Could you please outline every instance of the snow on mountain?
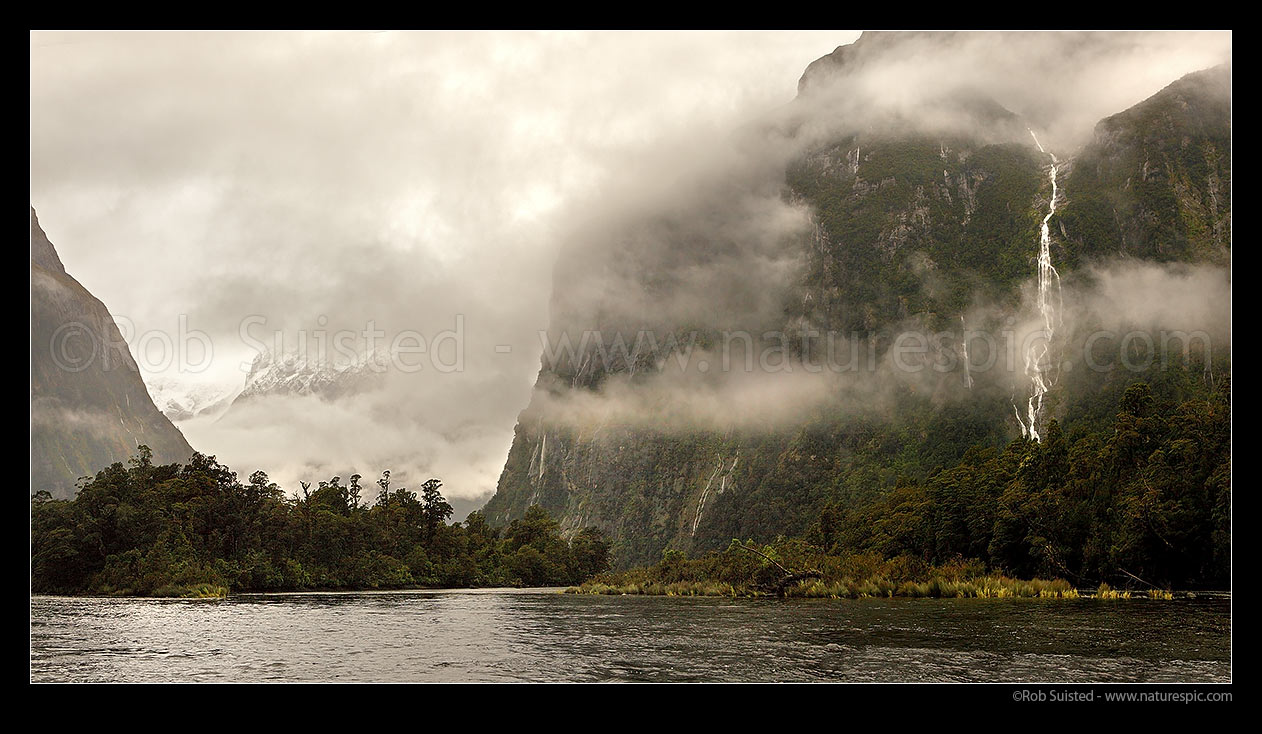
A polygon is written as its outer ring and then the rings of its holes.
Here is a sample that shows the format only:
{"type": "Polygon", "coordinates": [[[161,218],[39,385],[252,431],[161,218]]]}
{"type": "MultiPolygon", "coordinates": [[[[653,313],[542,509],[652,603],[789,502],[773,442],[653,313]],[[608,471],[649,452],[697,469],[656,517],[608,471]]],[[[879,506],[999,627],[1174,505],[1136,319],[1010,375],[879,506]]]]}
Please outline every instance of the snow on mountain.
{"type": "Polygon", "coordinates": [[[198,383],[160,375],[145,375],[145,382],[147,389],[155,404],[170,420],[180,422],[203,416],[217,417],[226,411],[242,389],[242,385],[238,383],[198,383]]]}
{"type": "Polygon", "coordinates": [[[368,390],[379,384],[390,365],[390,355],[375,351],[358,356],[330,359],[304,352],[293,351],[278,355],[265,351],[256,355],[239,396],[235,397],[234,402],[269,395],[315,395],[331,399],[368,390]]]}
{"type": "Polygon", "coordinates": [[[278,355],[264,350],[256,356],[245,378],[239,382],[202,382],[159,375],[146,376],[145,383],[154,402],[171,421],[185,421],[201,417],[219,418],[238,402],[273,395],[303,396],[312,395],[332,399],[372,389],[379,384],[390,365],[390,355],[375,351],[356,356],[332,358],[295,351],[286,352],[278,355]]]}

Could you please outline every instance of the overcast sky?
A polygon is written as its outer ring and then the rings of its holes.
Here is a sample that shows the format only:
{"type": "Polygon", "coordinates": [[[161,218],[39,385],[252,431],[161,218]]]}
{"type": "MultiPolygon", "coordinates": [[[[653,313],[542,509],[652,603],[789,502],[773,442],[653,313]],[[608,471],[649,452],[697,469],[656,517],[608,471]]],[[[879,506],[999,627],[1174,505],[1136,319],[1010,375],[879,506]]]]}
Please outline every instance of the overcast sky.
{"type": "MultiPolygon", "coordinates": [[[[167,34],[33,33],[31,37],[31,203],[69,271],[139,337],[150,332],[178,336],[180,324],[209,336],[215,350],[208,368],[195,347],[183,365],[163,354],[135,354],[143,370],[194,383],[239,383],[254,349],[238,335],[243,319],[267,320],[251,332],[377,328],[388,335],[411,329],[429,338],[462,324],[465,347],[463,370],[392,375],[387,389],[343,401],[273,400],[181,426],[194,448],[217,456],[244,476],[261,467],[292,491],[298,480],[390,470],[408,484],[438,475],[452,498],[483,498],[493,490],[540,364],[539,331],[546,329],[556,250],[578,220],[588,237],[600,238],[600,211],[620,211],[624,199],[680,182],[669,162],[689,156],[795,98],[797,81],[808,63],[859,36],[857,31],[828,32],[515,34],[457,33],[167,34]]],[[[989,43],[971,41],[946,66],[915,55],[868,78],[881,91],[938,89],[942,77],[974,77],[1003,101],[1062,128],[1060,141],[1088,134],[1094,119],[1138,102],[1180,75],[1230,58],[1230,34],[1149,35],[1110,50],[1071,58],[1054,35],[1024,45],[1028,69],[997,66],[989,43]]]]}
{"type": "MultiPolygon", "coordinates": [[[[143,368],[193,382],[238,382],[253,350],[237,335],[243,318],[265,316],[267,329],[363,329],[369,321],[390,334],[408,328],[430,336],[464,319],[465,363],[462,373],[415,373],[386,399],[337,404],[285,401],[237,412],[216,423],[182,425],[194,448],[217,456],[244,475],[261,467],[286,484],[388,468],[416,483],[422,475],[441,476],[454,497],[476,497],[492,492],[539,365],[539,331],[546,328],[556,237],[571,201],[584,200],[661,141],[720,134],[791,100],[805,65],[858,36],[856,31],[790,33],[532,34],[449,33],[173,34],[34,33],[31,37],[31,202],[70,272],[140,335],[155,331],[177,335],[181,317],[213,340],[215,361],[204,371],[181,370],[158,349],[137,357],[143,368]]],[[[195,346],[186,362],[202,362],[195,346]]]]}

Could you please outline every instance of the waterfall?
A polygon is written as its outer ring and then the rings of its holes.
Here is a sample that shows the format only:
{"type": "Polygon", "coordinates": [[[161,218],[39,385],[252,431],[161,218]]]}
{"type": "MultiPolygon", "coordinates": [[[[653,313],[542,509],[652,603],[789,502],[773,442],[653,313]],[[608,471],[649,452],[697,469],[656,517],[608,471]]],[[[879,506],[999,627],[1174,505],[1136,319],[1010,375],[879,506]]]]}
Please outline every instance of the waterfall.
{"type": "Polygon", "coordinates": [[[962,332],[961,330],[962,339],[961,344],[965,375],[965,380],[967,388],[971,390],[973,386],[973,380],[971,376],[971,367],[968,349],[968,333],[966,324],[963,314],[960,316],[962,332]]]}
{"type": "MultiPolygon", "coordinates": [[[[723,458],[720,456],[716,467],[703,490],[698,503],[697,508],[691,528],[691,535],[695,536],[700,524],[707,500],[711,493],[711,488],[714,480],[723,466],[723,458]]],[[[740,457],[740,451],[738,450],[731,464],[721,478],[717,494],[722,495],[727,491],[728,481],[735,469],[740,457]]]]}
{"type": "Polygon", "coordinates": [[[1055,155],[1045,150],[1033,131],[1029,131],[1040,152],[1048,156],[1051,161],[1049,174],[1052,190],[1048,211],[1041,223],[1039,250],[1037,265],[1037,307],[1043,323],[1042,341],[1031,345],[1025,356],[1025,371],[1032,384],[1032,392],[1028,401],[1026,420],[1021,419],[1020,411],[1015,411],[1024,435],[1038,442],[1041,438],[1039,431],[1043,412],[1043,397],[1054,383],[1052,373],[1056,365],[1044,364],[1048,357],[1051,342],[1056,330],[1061,324],[1061,295],[1059,274],[1051,262],[1049,222],[1056,210],[1058,191],[1057,176],[1059,162],[1055,155]],[[1053,288],[1057,302],[1053,305],[1053,288]]]}
{"type": "Polygon", "coordinates": [[[724,464],[721,457],[705,486],[699,500],[691,529],[691,533],[694,537],[699,526],[706,501],[709,495],[712,484],[724,464]]]}

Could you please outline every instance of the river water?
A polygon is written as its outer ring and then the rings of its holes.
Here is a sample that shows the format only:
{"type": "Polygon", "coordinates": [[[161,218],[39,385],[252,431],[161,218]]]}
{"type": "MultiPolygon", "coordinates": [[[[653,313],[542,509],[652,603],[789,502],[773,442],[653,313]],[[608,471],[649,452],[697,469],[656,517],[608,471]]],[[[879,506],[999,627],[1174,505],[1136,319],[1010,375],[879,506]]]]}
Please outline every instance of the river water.
{"type": "Polygon", "coordinates": [[[766,600],[564,595],[553,589],[236,595],[222,600],[179,600],[31,597],[31,678],[35,681],[1168,681],[1230,681],[1230,600],[1221,598],[1191,601],[1113,600],[989,600],[967,599],[766,600]]]}

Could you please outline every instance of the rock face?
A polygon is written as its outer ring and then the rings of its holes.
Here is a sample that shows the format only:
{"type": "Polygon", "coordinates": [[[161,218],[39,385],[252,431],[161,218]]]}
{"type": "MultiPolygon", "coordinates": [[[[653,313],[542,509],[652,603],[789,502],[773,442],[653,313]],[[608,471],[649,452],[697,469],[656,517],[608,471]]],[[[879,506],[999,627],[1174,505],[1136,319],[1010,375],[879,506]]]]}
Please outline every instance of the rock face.
{"type": "Polygon", "coordinates": [[[193,451],[177,428],[155,407],[128,348],[107,308],[68,274],[31,209],[31,492],[45,490],[57,497],[73,497],[76,480],[134,455],[141,444],[151,447],[155,463],[187,462],[193,451]]]}
{"type": "MultiPolygon", "coordinates": [[[[734,537],[762,540],[804,532],[826,503],[859,505],[891,492],[901,478],[920,478],[955,462],[976,445],[1000,446],[1020,433],[1013,416],[1014,377],[924,372],[914,379],[867,383],[787,419],[683,427],[669,417],[680,393],[661,398],[652,372],[672,357],[672,349],[631,343],[635,329],[650,329],[660,339],[700,331],[702,344],[713,344],[727,323],[785,334],[791,357],[818,353],[814,333],[840,333],[887,359],[884,332],[910,326],[933,332],[961,329],[961,318],[979,298],[994,305],[997,321],[1020,306],[1020,284],[1034,276],[1040,225],[1052,193],[1044,156],[1017,116],[972,91],[947,91],[939,103],[969,124],[930,134],[898,121],[841,130],[809,143],[780,174],[784,200],[809,212],[809,225],[767,244],[745,241],[760,222],[729,202],[751,198],[750,192],[720,190],[715,197],[653,215],[623,231],[606,233],[615,246],[565,252],[555,271],[551,333],[569,335],[577,346],[570,354],[546,355],[531,404],[521,415],[496,494],[484,509],[489,521],[499,525],[521,517],[530,505],[542,505],[570,531],[593,524],[608,533],[618,566],[655,562],[666,548],[694,551],[722,547],[734,537]],[[615,384],[621,397],[642,396],[645,411],[661,421],[628,419],[615,411],[577,413],[592,403],[569,399],[578,394],[609,402],[615,384]],[[714,308],[701,310],[677,294],[701,290],[714,308]],[[626,336],[627,348],[606,353],[610,331],[626,336]],[[602,336],[597,346],[578,344],[584,329],[602,336]]],[[[1183,79],[1137,107],[1099,123],[1096,142],[1060,167],[1062,209],[1053,219],[1053,259],[1064,272],[1093,259],[1128,254],[1146,258],[1220,262],[1229,251],[1230,116],[1222,69],[1183,79]]],[[[916,37],[865,37],[810,65],[799,86],[801,102],[879,53],[916,37]]],[[[930,355],[959,354],[958,345],[944,345],[930,355]]],[[[776,397],[762,403],[772,414],[776,397]]]]}
{"type": "Polygon", "coordinates": [[[1066,257],[1076,262],[1079,258],[1114,254],[1160,261],[1198,261],[1228,264],[1230,259],[1231,167],[1231,111],[1230,68],[1221,66],[1185,76],[1149,99],[1125,111],[1102,120],[1095,128],[1094,140],[1078,156],[1066,187],[1073,193],[1060,219],[1066,230],[1066,257]]]}

